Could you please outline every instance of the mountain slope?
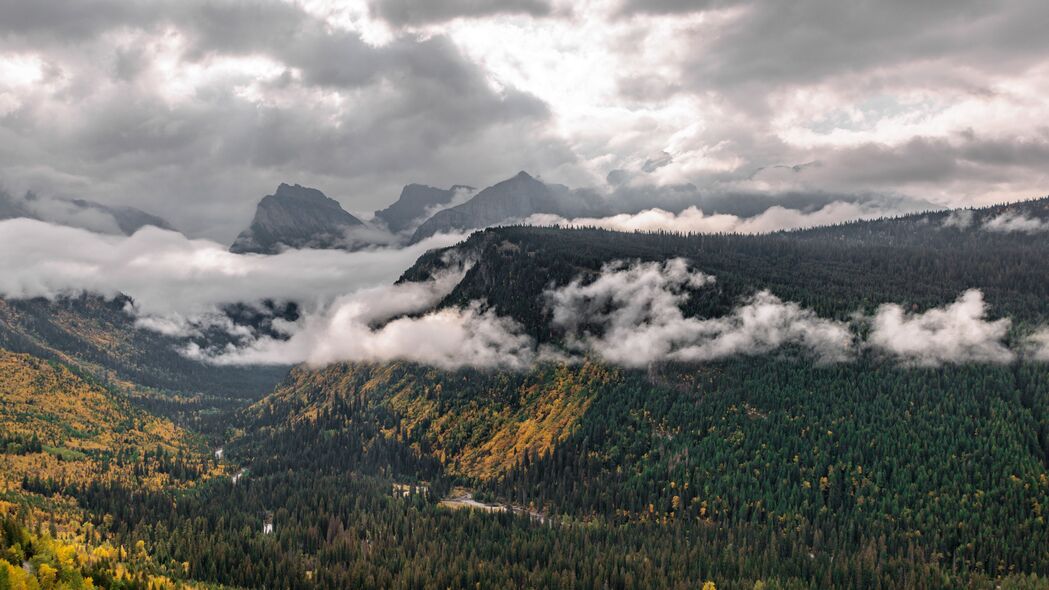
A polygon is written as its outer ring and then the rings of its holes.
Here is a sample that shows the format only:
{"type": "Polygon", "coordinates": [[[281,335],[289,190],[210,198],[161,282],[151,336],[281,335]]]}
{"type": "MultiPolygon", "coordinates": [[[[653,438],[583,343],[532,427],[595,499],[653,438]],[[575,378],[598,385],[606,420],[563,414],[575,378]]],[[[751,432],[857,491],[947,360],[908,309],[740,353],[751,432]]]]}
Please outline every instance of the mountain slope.
{"type": "Polygon", "coordinates": [[[104,478],[136,481],[141,485],[160,487],[173,482],[172,475],[184,478],[196,477],[209,470],[199,443],[169,421],[133,408],[129,402],[97,384],[89,382],[61,364],[0,349],[0,438],[4,439],[0,453],[0,468],[6,488],[21,486],[25,492],[41,492],[42,480],[82,484],[104,478]],[[172,474],[164,460],[167,455],[183,457],[194,465],[172,474]],[[32,480],[27,489],[24,477],[32,480]]]}
{"type": "Polygon", "coordinates": [[[376,219],[381,220],[392,233],[399,233],[412,228],[415,224],[424,220],[428,212],[438,207],[448,205],[461,192],[470,192],[473,188],[462,185],[455,185],[448,189],[442,189],[420,184],[409,184],[404,187],[397,201],[384,209],[375,212],[376,219]]]}
{"type": "Polygon", "coordinates": [[[1044,233],[990,231],[984,226],[992,220],[1016,216],[1049,221],[1049,198],[1021,203],[975,210],[964,229],[945,223],[953,213],[938,212],[764,235],[715,235],[629,234],[597,229],[565,229],[530,227],[495,228],[476,233],[460,245],[427,253],[401,277],[402,281],[425,280],[442,267],[448,251],[455,250],[477,262],[441,305],[456,306],[482,299],[501,314],[515,318],[542,342],[554,338],[541,294],[551,285],[562,285],[579,276],[596,276],[602,265],[616,259],[650,261],[682,256],[696,269],[717,276],[717,284],[684,307],[689,314],[723,315],[742,298],[766,287],[784,300],[796,301],[824,316],[846,319],[855,311],[891,301],[925,308],[949,303],[968,288],[982,288],[994,315],[1010,315],[1020,322],[1043,321],[1049,314],[1049,281],[1049,244],[1044,233]]]}
{"type": "MultiPolygon", "coordinates": [[[[345,470],[399,482],[421,482],[441,498],[453,483],[474,486],[478,496],[557,522],[566,536],[583,525],[610,535],[680,534],[732,546],[740,561],[710,567],[719,587],[750,588],[760,578],[800,574],[796,587],[926,586],[923,572],[937,571],[932,587],[992,587],[1004,571],[1046,576],[1049,560],[1042,549],[1049,541],[1043,506],[1049,501],[1049,371],[1046,363],[968,364],[919,369],[867,354],[847,363],[822,365],[785,353],[741,357],[695,364],[660,363],[643,370],[616,369],[592,360],[576,366],[539,365],[521,372],[434,369],[405,363],[297,368],[274,392],[242,415],[245,435],[231,447],[267,474],[317,469],[298,482],[345,470]],[[999,539],[992,547],[977,540],[999,539]]],[[[1027,326],[1049,321],[1049,246],[1038,232],[989,230],[1002,215],[1046,220],[1048,200],[977,210],[962,228],[945,212],[760,236],[684,236],[520,227],[485,230],[455,247],[478,261],[442,305],[455,306],[479,299],[521,323],[542,342],[557,341],[540,295],[545,288],[596,274],[607,261],[686,256],[695,268],[717,275],[717,284],[694,294],[684,307],[687,314],[715,318],[761,287],[838,319],[887,301],[919,310],[953,301],[963,289],[985,289],[994,316],[1008,315],[1027,326]]],[[[449,258],[435,250],[422,258],[401,280],[426,280],[449,258]]]]}
{"type": "Polygon", "coordinates": [[[348,234],[352,229],[365,227],[362,222],[344,210],[338,202],[329,198],[317,189],[281,183],[274,194],[264,197],[257,206],[255,216],[249,228],[240,233],[229,250],[235,253],[254,253],[273,254],[287,248],[308,248],[329,249],[346,248],[352,246],[352,240],[348,234]]]}
{"type": "Polygon", "coordinates": [[[414,243],[438,233],[482,228],[512,219],[523,219],[533,214],[542,212],[557,213],[562,210],[556,191],[523,171],[512,178],[496,184],[481,191],[465,203],[438,212],[418,227],[410,240],[414,243]]]}

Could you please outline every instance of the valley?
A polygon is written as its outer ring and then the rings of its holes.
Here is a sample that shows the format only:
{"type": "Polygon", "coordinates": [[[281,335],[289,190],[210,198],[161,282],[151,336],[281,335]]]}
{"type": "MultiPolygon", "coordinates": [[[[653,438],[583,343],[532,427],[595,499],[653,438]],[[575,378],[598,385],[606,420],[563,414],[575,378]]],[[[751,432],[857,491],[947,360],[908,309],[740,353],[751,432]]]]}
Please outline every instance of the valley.
{"type": "MultiPolygon", "coordinates": [[[[1049,365],[1019,354],[1009,362],[909,364],[870,346],[858,348],[846,361],[815,360],[802,340],[768,352],[724,356],[702,362],[612,363],[594,351],[579,358],[541,359],[524,369],[439,368],[411,362],[354,362],[267,369],[229,388],[253,368],[213,366],[169,357],[162,340],[127,325],[104,300],[81,299],[68,302],[4,302],[6,345],[29,352],[1,352],[4,496],[20,527],[41,527],[32,547],[77,539],[149,555],[118,570],[163,579],[174,587],[611,587],[680,588],[711,580],[720,588],[1041,588],[1049,584],[1049,529],[1043,509],[1049,502],[1049,365]],[[256,389],[275,374],[269,393],[256,389]]],[[[514,227],[483,230],[448,250],[428,253],[402,275],[401,282],[426,281],[450,259],[448,252],[476,261],[437,308],[454,308],[478,299],[518,324],[540,346],[569,348],[573,335],[553,321],[545,293],[587,276],[593,285],[616,260],[661,261],[681,256],[717,281],[689,289],[681,306],[686,318],[727,318],[750,293],[763,288],[838,322],[891,300],[921,311],[949,304],[966,288],[985,292],[992,316],[1013,318],[1006,341],[1015,347],[1049,317],[1046,244],[1034,236],[939,228],[945,214],[934,213],[759,236],[620,233],[603,230],[514,227]]],[[[1045,200],[1024,203],[1026,215],[1045,216],[1045,200]]],[[[990,219],[1002,212],[991,207],[974,213],[990,219]]]]}

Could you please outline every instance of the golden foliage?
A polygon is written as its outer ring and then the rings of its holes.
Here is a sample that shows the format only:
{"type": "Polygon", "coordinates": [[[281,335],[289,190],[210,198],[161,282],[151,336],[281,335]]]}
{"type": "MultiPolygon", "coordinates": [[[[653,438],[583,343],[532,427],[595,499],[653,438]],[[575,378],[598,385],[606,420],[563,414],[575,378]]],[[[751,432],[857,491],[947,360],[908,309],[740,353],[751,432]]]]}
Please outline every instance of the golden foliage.
{"type": "Polygon", "coordinates": [[[0,431],[6,439],[38,440],[42,447],[42,452],[12,452],[0,447],[0,489],[18,488],[25,476],[71,483],[82,483],[97,479],[131,480],[136,461],[147,475],[136,480],[139,484],[154,488],[171,485],[170,477],[148,465],[141,465],[141,458],[147,450],[153,451],[159,448],[170,454],[182,452],[191,457],[203,457],[203,451],[191,443],[187,434],[169,421],[135,409],[122,397],[84,379],[63,365],[28,355],[0,350],[0,431]],[[135,458],[130,461],[113,461],[119,455],[135,458]]]}

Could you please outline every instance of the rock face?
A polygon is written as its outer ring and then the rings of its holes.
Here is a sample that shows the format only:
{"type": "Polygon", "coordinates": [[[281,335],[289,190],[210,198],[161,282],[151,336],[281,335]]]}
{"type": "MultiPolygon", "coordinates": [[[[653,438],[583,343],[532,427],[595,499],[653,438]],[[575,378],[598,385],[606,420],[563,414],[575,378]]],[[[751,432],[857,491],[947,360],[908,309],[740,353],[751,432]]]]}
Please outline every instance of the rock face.
{"type": "Polygon", "coordinates": [[[347,233],[355,228],[364,228],[364,223],[344,210],[337,201],[329,198],[316,189],[282,183],[273,195],[266,196],[258,204],[254,218],[249,228],[241,232],[229,250],[235,253],[255,253],[274,254],[288,248],[347,249],[353,247],[347,233]]]}
{"type": "Polygon", "coordinates": [[[383,222],[392,233],[400,233],[423,221],[434,209],[451,203],[457,194],[474,191],[472,187],[457,184],[449,189],[442,189],[430,186],[418,184],[409,184],[404,187],[397,201],[386,208],[375,212],[375,218],[383,222]]]}
{"type": "Polygon", "coordinates": [[[437,212],[417,229],[411,239],[412,244],[439,233],[475,229],[497,224],[510,220],[521,219],[537,213],[560,213],[564,208],[559,198],[564,191],[559,187],[551,187],[522,171],[512,178],[496,184],[481,191],[466,203],[437,212]]]}

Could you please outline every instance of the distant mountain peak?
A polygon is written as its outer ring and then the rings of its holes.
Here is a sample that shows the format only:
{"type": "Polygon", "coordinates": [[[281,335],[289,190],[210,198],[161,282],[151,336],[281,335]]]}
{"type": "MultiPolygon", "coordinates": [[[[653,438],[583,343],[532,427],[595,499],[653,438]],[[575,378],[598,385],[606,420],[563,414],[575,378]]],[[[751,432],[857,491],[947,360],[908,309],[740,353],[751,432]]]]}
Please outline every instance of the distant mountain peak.
{"type": "Polygon", "coordinates": [[[513,220],[523,219],[537,213],[561,213],[565,208],[565,200],[571,198],[566,191],[546,184],[522,170],[512,177],[497,183],[479,192],[470,200],[462,204],[439,211],[417,228],[411,239],[413,243],[439,233],[477,229],[513,220]]]}
{"type": "Polygon", "coordinates": [[[456,196],[464,191],[473,192],[474,188],[464,185],[455,185],[448,189],[442,189],[422,184],[412,183],[405,186],[402,190],[399,199],[386,208],[375,212],[375,218],[383,222],[392,233],[400,233],[410,229],[434,213],[436,209],[451,204],[456,196]]]}
{"type": "Polygon", "coordinates": [[[236,253],[257,253],[274,254],[288,248],[347,249],[351,246],[346,232],[356,227],[363,227],[363,222],[344,210],[337,201],[328,197],[320,190],[296,184],[281,183],[273,194],[265,196],[258,204],[251,226],[239,234],[229,251],[236,253]]]}

